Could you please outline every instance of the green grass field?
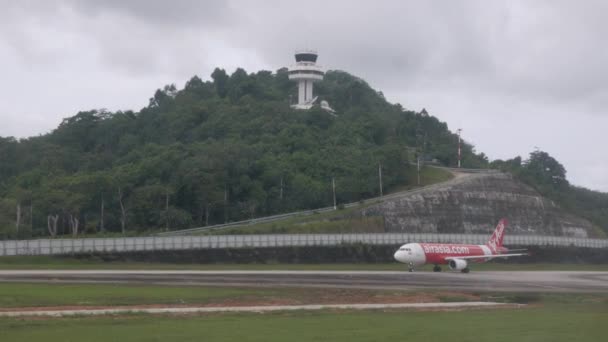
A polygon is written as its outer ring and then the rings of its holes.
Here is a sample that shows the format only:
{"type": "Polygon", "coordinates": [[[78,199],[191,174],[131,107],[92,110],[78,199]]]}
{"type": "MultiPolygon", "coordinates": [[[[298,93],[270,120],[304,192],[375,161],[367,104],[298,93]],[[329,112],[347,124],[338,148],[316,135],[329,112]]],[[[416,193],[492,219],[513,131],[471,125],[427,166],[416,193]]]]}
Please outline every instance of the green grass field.
{"type": "Polygon", "coordinates": [[[359,217],[347,217],[349,213],[364,207],[362,206],[356,208],[338,209],[340,210],[330,212],[297,217],[266,223],[240,226],[207,232],[200,233],[199,235],[237,235],[260,234],[327,234],[350,233],[384,233],[384,229],[383,218],[378,216],[374,217],[370,216],[361,218],[359,217]]]}
{"type": "Polygon", "coordinates": [[[553,342],[592,341],[604,341],[608,330],[608,311],[605,304],[589,304],[564,307],[558,305],[536,308],[446,312],[389,312],[375,311],[355,312],[341,311],[272,313],[268,314],[232,314],[176,316],[125,315],[98,317],[78,317],[54,319],[0,319],[0,337],[2,341],[21,342],[42,341],[46,342],[73,341],[249,341],[375,341],[509,341],[528,342],[549,341],[553,342]]]}
{"type": "Polygon", "coordinates": [[[250,224],[222,229],[195,233],[195,235],[231,235],[254,234],[294,234],[327,233],[375,233],[384,232],[383,217],[368,217],[362,218],[350,217],[351,214],[373,204],[374,203],[368,203],[348,208],[343,208],[333,211],[300,216],[296,216],[265,223],[250,224]]]}
{"type": "Polygon", "coordinates": [[[451,172],[450,172],[443,169],[431,166],[422,166],[420,172],[420,185],[417,185],[417,172],[415,167],[410,168],[406,170],[406,178],[412,180],[412,184],[406,186],[398,187],[392,190],[392,192],[397,192],[401,191],[414,189],[418,187],[425,186],[447,181],[455,177],[451,172]]]}
{"type": "Polygon", "coordinates": [[[78,284],[47,284],[25,283],[0,283],[0,308],[46,306],[106,306],[150,304],[170,304],[174,305],[189,304],[207,304],[228,299],[239,300],[247,300],[257,298],[268,298],[295,295],[296,289],[291,293],[287,290],[277,289],[201,287],[175,286],[114,285],[78,284]]]}
{"type": "Polygon", "coordinates": [[[521,294],[515,293],[485,294],[475,299],[461,294],[426,291],[419,292],[325,289],[264,289],[197,287],[170,287],[135,285],[0,284],[0,308],[51,305],[89,305],[170,304],[196,304],[235,303],[250,300],[269,302],[288,299],[292,302],[317,303],[329,298],[333,300],[363,296],[374,298],[381,296],[423,296],[434,295],[443,301],[466,300],[489,300],[530,304],[521,308],[450,311],[375,310],[371,311],[336,310],[283,312],[259,314],[227,314],[173,315],[124,314],[107,316],[51,318],[0,318],[0,341],[93,341],[344,341],[386,341],[409,340],[434,341],[446,340],[455,341],[603,341],[608,331],[608,294],[521,294]]]}
{"type": "MultiPolygon", "coordinates": [[[[376,264],[366,263],[338,264],[217,264],[199,264],[185,263],[181,264],[161,263],[129,262],[109,262],[98,259],[80,259],[68,257],[33,256],[20,256],[18,257],[0,257],[0,270],[21,269],[137,269],[144,270],[148,269],[169,270],[352,270],[405,271],[407,266],[397,263],[380,263],[376,264]]],[[[608,271],[608,264],[575,264],[537,263],[525,264],[489,262],[471,265],[471,271],[538,271],[542,270],[587,271],[608,271]]],[[[428,265],[418,269],[422,271],[430,271],[433,267],[428,265]]],[[[442,268],[448,272],[447,265],[442,268]]]]}
{"type": "Polygon", "coordinates": [[[264,303],[286,303],[296,305],[303,304],[385,302],[417,302],[494,301],[506,303],[535,304],[573,304],[603,302],[608,305],[608,295],[594,294],[559,294],[474,292],[424,289],[410,290],[388,290],[321,288],[299,288],[287,287],[267,288],[245,287],[191,286],[165,286],[138,284],[64,284],[42,283],[0,283],[0,309],[30,307],[79,306],[119,306],[155,304],[164,305],[192,305],[225,304],[260,305],[264,303]]]}
{"type": "MultiPolygon", "coordinates": [[[[482,296],[449,291],[403,290],[328,289],[324,288],[247,288],[206,286],[161,286],[138,284],[84,284],[20,283],[0,283],[0,309],[5,308],[64,306],[119,306],[157,304],[172,305],[202,305],[228,303],[233,305],[237,303],[255,305],[266,303],[312,304],[333,303],[368,302],[376,300],[394,302],[430,301],[445,302],[479,300],[482,296]]],[[[501,301],[513,302],[512,298],[502,294],[501,301]]]]}

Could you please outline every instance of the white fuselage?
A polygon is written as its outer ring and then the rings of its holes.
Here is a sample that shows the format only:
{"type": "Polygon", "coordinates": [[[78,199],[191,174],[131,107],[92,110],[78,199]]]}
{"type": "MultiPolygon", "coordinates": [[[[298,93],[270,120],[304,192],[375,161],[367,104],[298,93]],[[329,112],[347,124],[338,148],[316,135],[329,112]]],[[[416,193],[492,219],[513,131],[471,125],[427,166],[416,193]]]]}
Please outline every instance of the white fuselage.
{"type": "Polygon", "coordinates": [[[394,257],[397,261],[415,266],[420,266],[426,264],[426,256],[423,249],[420,244],[416,243],[409,243],[402,246],[395,252],[394,257]]]}

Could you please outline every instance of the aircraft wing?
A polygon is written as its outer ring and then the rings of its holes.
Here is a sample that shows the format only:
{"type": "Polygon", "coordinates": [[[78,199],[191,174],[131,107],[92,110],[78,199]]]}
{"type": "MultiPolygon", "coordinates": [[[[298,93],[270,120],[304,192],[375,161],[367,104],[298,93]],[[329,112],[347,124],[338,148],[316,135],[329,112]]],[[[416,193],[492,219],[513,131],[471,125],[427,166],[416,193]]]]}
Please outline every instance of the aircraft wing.
{"type": "Polygon", "coordinates": [[[485,255],[465,256],[455,256],[443,258],[446,260],[450,260],[459,259],[463,260],[472,259],[489,259],[507,257],[520,256],[529,255],[526,253],[513,253],[509,254],[505,254],[485,255]]]}

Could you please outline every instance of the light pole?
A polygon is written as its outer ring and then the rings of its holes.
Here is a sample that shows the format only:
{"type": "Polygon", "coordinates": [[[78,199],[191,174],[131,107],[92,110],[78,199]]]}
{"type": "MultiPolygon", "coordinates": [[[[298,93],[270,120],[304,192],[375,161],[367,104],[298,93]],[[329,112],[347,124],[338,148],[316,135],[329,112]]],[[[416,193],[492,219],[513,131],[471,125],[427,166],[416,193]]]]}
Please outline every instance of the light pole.
{"type": "Polygon", "coordinates": [[[458,137],[458,168],[461,168],[461,133],[462,129],[458,128],[460,129],[457,129],[458,137]]]}

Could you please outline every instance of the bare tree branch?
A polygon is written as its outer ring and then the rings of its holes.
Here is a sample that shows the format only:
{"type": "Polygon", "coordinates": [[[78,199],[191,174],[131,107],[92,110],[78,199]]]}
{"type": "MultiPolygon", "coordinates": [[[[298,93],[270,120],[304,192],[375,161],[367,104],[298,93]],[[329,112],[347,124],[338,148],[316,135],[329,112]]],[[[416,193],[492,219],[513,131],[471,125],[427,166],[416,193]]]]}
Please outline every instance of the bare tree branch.
{"type": "Polygon", "coordinates": [[[53,238],[57,235],[57,224],[59,217],[59,215],[48,215],[47,218],[47,225],[50,236],[53,238]]]}

